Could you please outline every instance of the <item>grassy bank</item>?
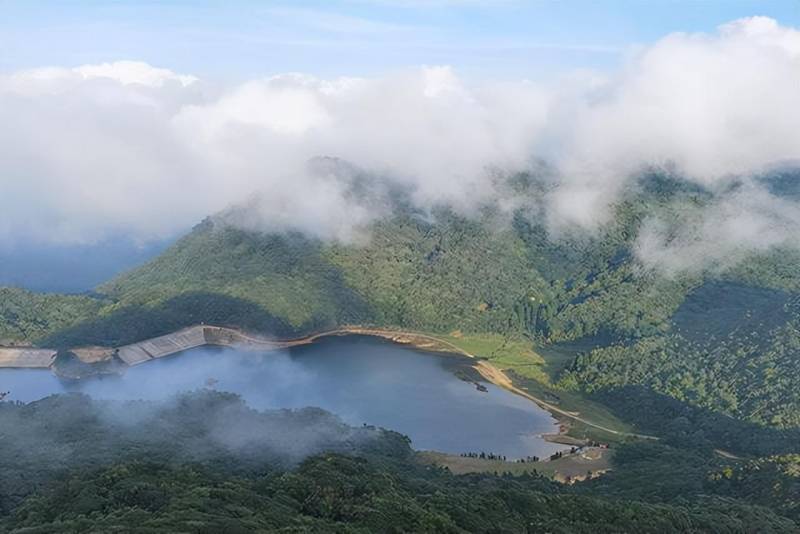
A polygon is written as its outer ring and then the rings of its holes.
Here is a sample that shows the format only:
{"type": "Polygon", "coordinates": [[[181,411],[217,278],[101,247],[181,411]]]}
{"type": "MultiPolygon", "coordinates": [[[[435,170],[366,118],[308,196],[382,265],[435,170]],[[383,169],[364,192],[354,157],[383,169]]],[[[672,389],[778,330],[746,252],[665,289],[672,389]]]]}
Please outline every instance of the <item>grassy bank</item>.
{"type": "Polygon", "coordinates": [[[452,473],[458,475],[474,473],[495,474],[509,474],[517,476],[525,474],[536,474],[546,476],[560,482],[571,482],[596,477],[611,469],[613,450],[609,449],[591,448],[581,453],[569,454],[555,460],[528,462],[504,461],[500,460],[466,457],[432,451],[425,451],[417,453],[418,460],[424,464],[430,464],[445,467],[452,473]]]}

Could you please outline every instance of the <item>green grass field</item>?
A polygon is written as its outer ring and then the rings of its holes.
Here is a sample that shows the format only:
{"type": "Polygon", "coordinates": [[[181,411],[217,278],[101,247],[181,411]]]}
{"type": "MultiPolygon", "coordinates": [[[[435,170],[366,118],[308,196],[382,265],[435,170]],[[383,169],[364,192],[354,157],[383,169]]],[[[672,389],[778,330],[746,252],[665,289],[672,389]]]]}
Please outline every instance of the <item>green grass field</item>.
{"type": "MultiPolygon", "coordinates": [[[[572,342],[548,347],[543,350],[535,349],[531,341],[521,337],[510,338],[497,334],[463,334],[455,332],[440,338],[477,357],[485,358],[496,367],[507,373],[516,386],[533,396],[594,423],[627,434],[636,430],[624,423],[603,406],[587,399],[578,392],[563,390],[555,385],[560,372],[571,363],[577,353],[590,348],[595,344],[588,342],[572,342]]],[[[620,436],[574,420],[569,420],[569,436],[580,439],[588,439],[604,442],[618,442],[627,439],[620,436]]]]}
{"type": "Polygon", "coordinates": [[[544,371],[545,360],[533,350],[533,344],[528,340],[521,337],[509,337],[498,334],[463,334],[455,332],[441,338],[474,356],[484,358],[503,371],[512,370],[521,376],[537,380],[547,380],[547,376],[544,371]]]}
{"type": "Polygon", "coordinates": [[[425,451],[417,453],[418,460],[424,464],[432,464],[446,467],[454,474],[458,475],[472,473],[479,473],[500,474],[509,473],[515,475],[534,473],[550,477],[556,480],[562,481],[586,477],[591,471],[594,476],[611,468],[612,449],[589,449],[586,454],[567,455],[557,460],[519,463],[519,462],[464,457],[431,451],[425,451]]]}

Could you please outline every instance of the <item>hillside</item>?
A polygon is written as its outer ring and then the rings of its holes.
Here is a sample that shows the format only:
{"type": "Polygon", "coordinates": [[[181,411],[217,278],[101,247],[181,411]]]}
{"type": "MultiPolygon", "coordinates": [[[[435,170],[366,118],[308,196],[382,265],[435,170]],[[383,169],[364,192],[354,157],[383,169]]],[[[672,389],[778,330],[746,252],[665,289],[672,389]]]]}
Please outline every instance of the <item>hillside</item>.
{"type": "MultiPolygon", "coordinates": [[[[157,258],[82,295],[37,294],[17,289],[1,289],[0,328],[5,343],[60,348],[94,345],[116,347],[201,323],[235,327],[269,336],[292,338],[342,325],[366,325],[431,334],[504,370],[517,388],[593,424],[570,420],[569,436],[613,443],[613,471],[571,488],[557,488],[536,477],[526,481],[485,476],[452,478],[425,470],[409,460],[372,454],[334,436],[344,428],[316,413],[304,414],[327,425],[329,442],[315,452],[329,449],[370,456],[366,464],[338,456],[313,457],[289,473],[298,460],[280,450],[270,457],[247,457],[277,465],[281,475],[228,470],[229,457],[208,462],[217,452],[200,448],[199,466],[176,466],[169,457],[185,453],[167,448],[152,466],[134,455],[112,468],[102,448],[88,448],[66,483],[25,463],[6,484],[36,480],[36,487],[11,488],[4,528],[14,530],[37,524],[42,532],[57,532],[63,524],[78,529],[90,516],[109,528],[128,528],[140,520],[130,507],[150,507],[147,495],[158,495],[146,532],[182,528],[182,520],[220,502],[180,498],[192,491],[246,503],[233,516],[224,509],[201,519],[211,529],[298,526],[327,531],[358,526],[373,530],[388,521],[400,524],[385,505],[403,503],[407,530],[483,531],[500,521],[510,531],[534,519],[547,531],[594,531],[605,522],[631,530],[796,531],[797,459],[800,425],[800,256],[792,249],[766,249],[729,265],[677,274],[645,267],[636,257],[636,239],[649,216],[691,218],[714,194],[680,182],[656,176],[645,179],[613,208],[613,217],[594,233],[552,235],[536,208],[503,211],[494,206],[467,217],[445,209],[423,214],[398,201],[388,216],[370,225],[368,240],[351,243],[324,241],[296,233],[272,234],[234,226],[223,214],[206,219],[157,258]],[[314,495],[328,491],[350,515],[337,515],[314,495]],[[83,492],[102,496],[102,509],[80,507],[83,492]],[[660,437],[659,441],[630,441],[630,432],[660,437]],[[118,468],[139,491],[114,482],[118,468]],[[478,503],[469,513],[462,508],[466,491],[478,503]],[[319,487],[318,477],[343,482],[319,487]],[[290,495],[289,500],[272,501],[275,492],[290,495]],[[374,487],[378,476],[390,486],[374,487]],[[359,507],[365,498],[371,512],[359,507]]],[[[520,176],[513,186],[535,208],[545,185],[520,176]]],[[[113,439],[84,404],[64,405],[103,436],[100,445],[113,439]]],[[[149,448],[122,431],[122,448],[139,451],[149,448]]],[[[1,404],[13,418],[26,409],[37,410],[1,404]]]]}
{"type": "Polygon", "coordinates": [[[796,459],[772,459],[769,472],[758,474],[752,464],[737,467],[694,451],[650,444],[619,448],[614,478],[562,486],[536,473],[515,477],[486,474],[457,476],[418,462],[403,436],[369,427],[351,428],[320,409],[258,412],[249,408],[233,395],[203,391],[160,402],[101,402],[77,395],[55,396],[26,405],[0,402],[0,426],[17,430],[0,441],[0,531],[45,533],[93,531],[158,532],[266,532],[280,530],[300,532],[558,532],[796,532],[796,487],[785,473],[796,459]],[[751,478],[757,486],[784,484],[775,501],[758,496],[759,505],[748,504],[751,478]],[[643,471],[660,473],[654,484],[640,484],[643,471]]]}
{"type": "Polygon", "coordinates": [[[645,268],[635,257],[635,241],[648,217],[692,219],[700,208],[714,201],[714,194],[670,176],[646,175],[613,208],[613,218],[596,232],[551,235],[537,207],[544,197],[547,183],[522,174],[507,184],[528,207],[507,211],[488,205],[478,214],[463,216],[445,208],[422,214],[398,199],[387,216],[370,226],[367,241],[352,243],[323,241],[296,233],[270,234],[232,226],[230,213],[208,218],[154,260],[98,287],[96,297],[40,295],[5,289],[10,298],[0,302],[0,329],[7,341],[65,348],[83,345],[118,346],[200,323],[234,326],[278,337],[296,337],[347,323],[438,333],[507,369],[546,396],[570,399],[570,390],[580,395],[628,386],[641,386],[685,402],[744,420],[786,428],[800,426],[800,307],[800,262],[796,251],[768,249],[734,264],[704,271],[676,274],[645,268]]]}

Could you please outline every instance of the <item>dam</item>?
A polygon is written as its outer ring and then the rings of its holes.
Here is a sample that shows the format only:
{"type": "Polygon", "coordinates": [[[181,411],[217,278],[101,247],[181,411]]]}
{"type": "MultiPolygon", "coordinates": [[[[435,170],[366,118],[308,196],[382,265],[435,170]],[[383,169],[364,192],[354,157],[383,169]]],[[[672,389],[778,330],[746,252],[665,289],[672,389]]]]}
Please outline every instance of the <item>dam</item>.
{"type": "MultiPolygon", "coordinates": [[[[134,366],[149,361],[207,345],[268,350],[288,347],[315,339],[286,341],[275,341],[260,336],[247,334],[236,329],[206,325],[195,325],[172,333],[116,348],[104,347],[80,347],[69,350],[83,363],[96,363],[110,359],[115,355],[128,366],[134,366]]],[[[0,347],[0,368],[49,368],[53,365],[57,353],[56,349],[29,347],[0,347]]]]}
{"type": "Polygon", "coordinates": [[[58,351],[50,349],[40,349],[29,347],[0,347],[0,368],[47,368],[52,365],[58,351]]]}
{"type": "MultiPolygon", "coordinates": [[[[301,338],[282,340],[273,339],[228,327],[201,324],[187,327],[171,333],[118,347],[87,346],[68,349],[80,362],[91,364],[110,360],[115,356],[129,367],[204,346],[230,347],[246,350],[266,350],[285,349],[314,342],[324,337],[346,334],[351,335],[363,335],[383,338],[398,344],[412,345],[418,348],[435,352],[450,352],[473,356],[448,342],[425,334],[400,332],[384,329],[359,326],[345,326],[335,329],[317,333],[301,338]]],[[[24,347],[0,347],[0,368],[52,368],[58,351],[50,348],[24,347]]]]}

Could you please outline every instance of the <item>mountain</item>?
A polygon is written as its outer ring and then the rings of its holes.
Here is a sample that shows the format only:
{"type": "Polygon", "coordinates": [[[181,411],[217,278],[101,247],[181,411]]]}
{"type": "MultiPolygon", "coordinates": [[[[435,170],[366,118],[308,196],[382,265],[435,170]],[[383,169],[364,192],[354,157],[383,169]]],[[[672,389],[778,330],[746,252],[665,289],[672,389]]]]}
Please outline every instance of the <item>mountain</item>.
{"type": "MultiPolygon", "coordinates": [[[[516,176],[508,185],[528,208],[501,209],[493,204],[467,216],[443,207],[424,213],[395,194],[388,213],[365,229],[369,239],[347,242],[318,239],[298,232],[268,233],[233,222],[247,220],[246,207],[206,219],[156,258],[81,295],[40,294],[12,288],[0,289],[0,336],[3,344],[31,344],[62,349],[87,345],[118,346],[201,323],[224,325],[282,338],[298,337],[344,325],[367,325],[432,334],[488,361],[511,377],[516,387],[595,424],[570,421],[570,436],[615,443],[614,472],[580,485],[588,494],[587,509],[623,514],[608,503],[591,500],[602,494],[632,501],[622,509],[677,517],[701,530],[719,524],[728,509],[735,515],[731,528],[786,528],[771,512],[797,520],[797,455],[800,438],[800,253],[789,247],[766,247],[737,256],[736,260],[676,272],[643,262],[638,239],[653,217],[690,227],[698,212],[717,202],[720,194],[669,176],[643,176],[612,208],[608,221],[593,232],[565,232],[554,236],[540,209],[548,184],[531,176],[516,176]],[[632,432],[657,436],[660,441],[628,443],[632,432]]],[[[354,484],[378,476],[399,477],[396,483],[415,485],[403,499],[410,507],[431,490],[460,492],[464,488],[446,481],[411,481],[393,471],[387,475],[378,464],[357,475],[354,484]]],[[[170,477],[176,474],[161,465],[156,476],[135,465],[125,467],[137,477],[170,477]]],[[[209,488],[221,475],[202,473],[185,486],[209,488]]],[[[538,482],[531,487],[504,489],[534,500],[541,498],[538,482]]],[[[82,470],[78,484],[94,487],[106,482],[82,470]]],[[[441,521],[474,521],[436,509],[441,521]]],[[[316,477],[325,464],[315,459],[306,474],[316,477]]],[[[265,481],[238,481],[246,494],[265,481]]],[[[43,513],[41,495],[30,504],[31,513],[43,513]]],[[[10,518],[13,528],[24,528],[26,517],[10,518]]],[[[560,495],[547,498],[552,506],[565,506],[560,495]]],[[[361,190],[370,203],[381,195],[361,190]]],[[[346,461],[335,468],[353,474],[346,461]]],[[[480,489],[497,482],[475,481],[480,489]]],[[[122,526],[111,514],[108,525],[122,526]]],[[[509,503],[510,515],[522,513],[509,503]]]]}
{"type": "MultiPolygon", "coordinates": [[[[677,215],[690,219],[693,212],[714,201],[714,194],[674,177],[655,174],[645,176],[614,208],[612,219],[596,232],[551,236],[545,221],[535,209],[503,211],[493,205],[466,217],[443,207],[426,214],[396,200],[390,214],[368,227],[369,240],[353,243],[326,241],[291,232],[272,234],[235,227],[228,221],[246,218],[242,214],[210,217],[153,260],[98,287],[94,296],[39,295],[8,288],[0,308],[0,332],[6,343],[30,343],[65,348],[83,345],[118,346],[201,322],[234,326],[281,337],[296,337],[342,325],[373,325],[462,337],[463,343],[499,338],[491,352],[509,342],[537,344],[542,355],[570,343],[591,341],[558,361],[509,356],[503,367],[556,388],[589,392],[638,384],[687,402],[747,420],[784,427],[800,426],[799,319],[800,262],[795,251],[768,250],[724,268],[675,275],[644,267],[636,257],[636,239],[649,217],[677,215]]],[[[540,203],[546,183],[522,174],[509,182],[515,194],[540,203]]],[[[352,181],[360,195],[375,197],[359,180],[352,181]]]]}
{"type": "MultiPolygon", "coordinates": [[[[279,337],[297,337],[343,325],[371,325],[439,334],[497,360],[501,367],[550,388],[586,394],[633,384],[745,420],[787,428],[800,425],[800,375],[798,371],[800,263],[797,251],[768,249],[727,266],[675,274],[645,266],[636,256],[637,236],[652,217],[681,217],[690,221],[697,211],[714,202],[716,194],[669,175],[646,175],[615,205],[609,222],[593,233],[568,233],[554,238],[537,209],[502,210],[489,204],[479,213],[466,217],[443,207],[427,214],[396,200],[390,214],[368,227],[369,240],[352,243],[320,240],[294,232],[270,233],[239,228],[229,223],[245,216],[211,216],[153,260],[98,287],[94,296],[42,296],[9,289],[0,307],[0,331],[6,341],[66,348],[84,345],[118,346],[202,322],[239,327],[279,337]],[[537,346],[538,357],[523,346],[537,346]]],[[[540,203],[548,183],[523,174],[508,182],[516,196],[529,199],[528,207],[540,203]]],[[[375,197],[356,179],[359,194],[375,197]]]]}

